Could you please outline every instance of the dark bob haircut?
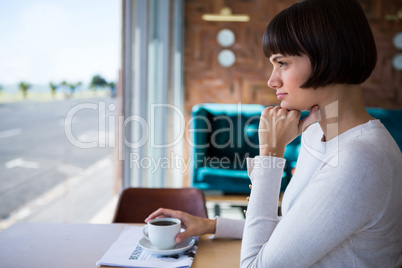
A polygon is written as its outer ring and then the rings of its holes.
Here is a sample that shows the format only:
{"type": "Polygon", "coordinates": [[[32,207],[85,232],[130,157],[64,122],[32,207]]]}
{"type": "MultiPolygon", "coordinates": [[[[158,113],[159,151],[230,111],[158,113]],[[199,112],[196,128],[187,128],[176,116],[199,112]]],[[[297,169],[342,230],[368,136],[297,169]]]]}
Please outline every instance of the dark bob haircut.
{"type": "Polygon", "coordinates": [[[377,58],[377,53],[373,35],[366,17],[359,3],[355,0],[303,0],[282,11],[272,19],[265,31],[263,39],[263,47],[264,53],[268,58],[274,54],[281,54],[289,56],[300,56],[304,54],[308,56],[312,65],[312,73],[306,82],[300,88],[316,88],[336,84],[361,84],[370,76],[376,64],[377,58]]]}

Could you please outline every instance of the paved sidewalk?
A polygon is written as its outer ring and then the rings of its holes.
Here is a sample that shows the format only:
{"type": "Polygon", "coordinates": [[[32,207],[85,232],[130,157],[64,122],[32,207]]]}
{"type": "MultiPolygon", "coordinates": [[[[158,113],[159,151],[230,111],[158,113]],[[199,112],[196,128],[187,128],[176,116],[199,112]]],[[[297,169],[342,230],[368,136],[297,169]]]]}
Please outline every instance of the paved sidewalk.
{"type": "Polygon", "coordinates": [[[8,219],[0,222],[0,231],[10,226],[16,222],[43,222],[66,223],[110,223],[112,219],[115,206],[117,202],[117,198],[114,192],[113,156],[111,155],[99,161],[83,172],[78,175],[68,179],[30,203],[14,212],[8,219]]]}
{"type": "MultiPolygon", "coordinates": [[[[117,194],[115,193],[113,156],[111,155],[97,162],[89,168],[78,175],[70,178],[23,207],[12,213],[8,219],[0,222],[0,231],[8,227],[17,222],[39,222],[62,223],[91,223],[98,224],[111,223],[113,218],[118,198],[117,194]]],[[[242,219],[243,215],[241,210],[224,202],[220,206],[220,213],[222,217],[237,219],[242,219]]],[[[209,218],[215,218],[215,202],[206,202],[209,218]]]]}

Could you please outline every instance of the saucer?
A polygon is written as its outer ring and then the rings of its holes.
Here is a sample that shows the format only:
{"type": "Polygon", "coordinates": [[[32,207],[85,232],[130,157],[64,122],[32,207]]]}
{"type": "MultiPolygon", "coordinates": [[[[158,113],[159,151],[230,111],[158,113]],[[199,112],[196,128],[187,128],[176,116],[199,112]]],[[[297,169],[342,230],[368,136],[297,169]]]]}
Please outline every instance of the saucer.
{"type": "Polygon", "coordinates": [[[153,246],[150,241],[144,238],[142,238],[139,242],[139,246],[140,246],[145,250],[153,254],[162,255],[172,255],[181,253],[189,249],[195,244],[195,240],[191,237],[188,238],[182,241],[173,248],[171,249],[160,250],[153,246]]]}

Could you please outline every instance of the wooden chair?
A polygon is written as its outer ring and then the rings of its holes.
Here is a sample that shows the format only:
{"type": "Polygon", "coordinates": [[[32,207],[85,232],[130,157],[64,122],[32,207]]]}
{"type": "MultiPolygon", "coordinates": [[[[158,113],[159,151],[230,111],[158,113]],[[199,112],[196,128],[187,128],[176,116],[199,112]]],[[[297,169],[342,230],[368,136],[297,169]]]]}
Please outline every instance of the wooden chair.
{"type": "Polygon", "coordinates": [[[128,188],[123,190],[119,198],[113,221],[113,223],[144,223],[144,221],[149,214],[161,207],[166,208],[183,211],[193,215],[206,218],[207,217],[207,213],[205,205],[205,198],[203,193],[200,189],[192,188],[128,188]]]}

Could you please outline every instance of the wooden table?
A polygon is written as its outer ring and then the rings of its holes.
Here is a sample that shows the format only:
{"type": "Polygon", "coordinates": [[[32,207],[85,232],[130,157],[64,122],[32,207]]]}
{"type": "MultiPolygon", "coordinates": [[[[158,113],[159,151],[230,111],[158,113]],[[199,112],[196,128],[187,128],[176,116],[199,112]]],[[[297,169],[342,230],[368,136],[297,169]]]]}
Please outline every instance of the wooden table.
{"type": "Polygon", "coordinates": [[[214,214],[213,215],[209,215],[209,217],[212,217],[221,216],[221,213],[222,207],[238,208],[240,213],[244,214],[243,213],[244,210],[246,210],[248,203],[247,196],[245,195],[207,195],[205,196],[206,202],[206,206],[208,207],[212,206],[214,210],[214,214]]]}
{"type": "MultiPolygon", "coordinates": [[[[247,195],[206,195],[205,197],[207,205],[211,203],[214,207],[214,215],[210,215],[210,217],[216,216],[220,216],[221,212],[221,206],[238,207],[241,211],[242,212],[247,209],[248,203],[247,195]]],[[[280,193],[278,206],[278,214],[281,215],[281,206],[283,195],[283,193],[280,193]]]]}
{"type": "MultiPolygon", "coordinates": [[[[47,268],[51,267],[64,268],[96,267],[95,263],[99,260],[117,238],[126,225],[122,224],[66,224],[44,223],[17,223],[0,233],[0,266],[14,268],[34,267],[47,268]]],[[[211,240],[206,236],[201,236],[199,246],[192,267],[196,268],[225,267],[239,267],[241,240],[211,240]]]]}

